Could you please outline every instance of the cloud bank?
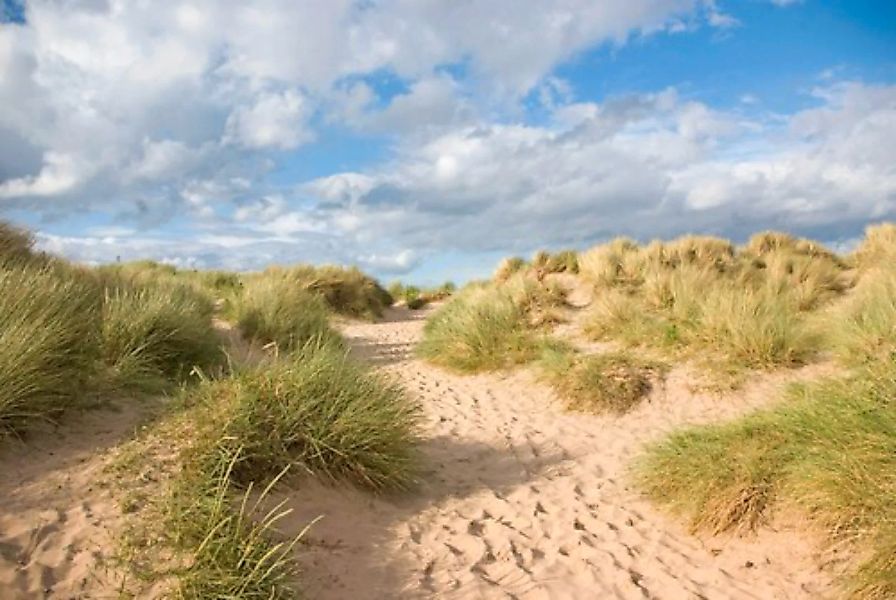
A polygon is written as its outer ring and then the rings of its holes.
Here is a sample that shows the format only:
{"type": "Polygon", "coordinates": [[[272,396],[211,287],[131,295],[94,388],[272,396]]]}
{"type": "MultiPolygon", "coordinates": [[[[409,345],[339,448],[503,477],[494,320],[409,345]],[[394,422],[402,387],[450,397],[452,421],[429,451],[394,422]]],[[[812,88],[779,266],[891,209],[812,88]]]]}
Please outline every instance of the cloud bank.
{"type": "Polygon", "coordinates": [[[252,2],[175,2],[165,7],[125,0],[30,0],[19,23],[0,24],[0,214],[30,215],[40,223],[79,223],[64,234],[42,233],[43,246],[89,262],[150,256],[183,265],[251,269],[271,263],[302,260],[356,263],[385,275],[416,270],[441,253],[527,252],[537,247],[582,246],[619,233],[648,238],[696,230],[738,237],[755,228],[781,227],[835,241],[855,235],[867,221],[894,217],[896,212],[896,86],[832,80],[811,91],[814,107],[787,114],[714,107],[670,88],[591,101],[576,101],[575,84],[554,76],[557,66],[598,45],[622,47],[636,40],[702,28],[731,28],[738,21],[709,0],[549,1],[525,12],[510,0],[482,4],[411,0],[386,2],[261,0],[252,2]],[[335,130],[350,144],[384,144],[382,156],[350,170],[335,168],[312,178],[287,174],[335,130]]]}

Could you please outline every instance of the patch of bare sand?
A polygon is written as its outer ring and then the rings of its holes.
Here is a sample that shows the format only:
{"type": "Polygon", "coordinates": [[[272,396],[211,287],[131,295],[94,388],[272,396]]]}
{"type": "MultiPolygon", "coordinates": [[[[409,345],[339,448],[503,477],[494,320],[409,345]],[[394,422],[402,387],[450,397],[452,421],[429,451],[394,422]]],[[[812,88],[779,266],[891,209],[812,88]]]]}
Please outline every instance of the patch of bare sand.
{"type": "Polygon", "coordinates": [[[12,600],[22,598],[77,599],[116,598],[120,577],[114,569],[115,535],[122,524],[123,516],[104,475],[111,451],[117,444],[133,436],[135,430],[146,417],[146,403],[123,403],[67,416],[63,425],[31,431],[24,440],[8,439],[0,447],[0,598],[12,600]]]}
{"type": "Polygon", "coordinates": [[[770,401],[786,380],[817,375],[811,368],[795,375],[764,377],[731,398],[691,392],[689,373],[676,369],[639,409],[619,418],[565,413],[550,391],[525,371],[501,375],[455,376],[416,360],[412,354],[426,313],[392,309],[384,323],[347,325],[345,332],[358,355],[401,380],[423,403],[426,415],[423,449],[425,468],[419,489],[399,497],[376,497],[345,487],[327,487],[310,481],[287,493],[293,510],[287,529],[298,530],[320,514],[324,518],[311,529],[299,554],[304,570],[302,585],[310,598],[357,599],[392,598],[817,598],[830,592],[830,575],[822,571],[813,545],[792,531],[766,531],[747,539],[699,539],[654,509],[626,481],[627,468],[646,443],[686,424],[733,418],[770,401]]]}

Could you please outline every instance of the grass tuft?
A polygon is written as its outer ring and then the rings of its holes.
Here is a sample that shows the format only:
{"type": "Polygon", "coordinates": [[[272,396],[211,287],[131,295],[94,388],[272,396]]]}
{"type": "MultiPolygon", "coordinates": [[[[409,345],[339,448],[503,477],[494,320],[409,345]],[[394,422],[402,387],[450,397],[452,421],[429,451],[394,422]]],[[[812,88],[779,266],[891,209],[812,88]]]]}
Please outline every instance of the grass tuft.
{"type": "Polygon", "coordinates": [[[864,366],[896,362],[896,262],[893,267],[872,269],[865,273],[854,291],[843,303],[829,311],[825,328],[838,355],[845,364],[852,366],[864,366]]]}
{"type": "Polygon", "coordinates": [[[419,355],[432,363],[463,372],[472,372],[502,369],[533,360],[545,342],[536,329],[552,319],[550,312],[562,299],[562,293],[557,289],[545,286],[522,276],[518,275],[502,285],[470,286],[430,316],[424,328],[424,337],[418,348],[419,355]]]}
{"type": "Polygon", "coordinates": [[[241,494],[235,487],[231,477],[233,468],[240,462],[240,450],[232,453],[222,452],[216,456],[208,472],[190,472],[181,478],[172,492],[167,515],[174,545],[191,559],[177,573],[178,584],[174,597],[186,600],[205,598],[232,598],[266,600],[284,600],[298,596],[292,584],[298,571],[293,552],[306,531],[286,541],[275,542],[277,523],[292,512],[282,502],[270,508],[264,507],[272,489],[286,471],[277,476],[257,495],[251,483],[241,494]]]}
{"type": "Polygon", "coordinates": [[[303,283],[288,277],[265,277],[249,281],[235,307],[237,325],[247,337],[263,344],[275,344],[279,352],[287,353],[306,344],[309,340],[320,339],[336,344],[340,343],[340,336],[330,327],[327,308],[323,299],[307,290],[303,283]]]}
{"type": "Polygon", "coordinates": [[[896,390],[896,371],[891,364],[886,378],[876,379],[864,375],[794,388],[786,402],[773,409],[755,413],[732,423],[699,427],[678,432],[651,448],[638,467],[639,481],[649,496],[687,518],[693,528],[717,533],[730,530],[748,530],[768,521],[778,506],[799,510],[834,542],[845,542],[872,550],[846,584],[854,598],[890,598],[896,594],[896,571],[891,554],[886,553],[896,545],[896,417],[891,401],[896,390]]]}
{"type": "Polygon", "coordinates": [[[268,478],[291,466],[332,478],[349,479],[372,489],[397,489],[409,487],[414,479],[416,431],[419,407],[410,401],[398,386],[388,382],[349,359],[344,349],[312,339],[288,357],[232,378],[203,383],[193,392],[192,400],[205,407],[211,423],[206,446],[213,449],[223,444],[233,450],[242,448],[240,460],[233,467],[233,477],[241,483],[268,478]]]}
{"type": "Polygon", "coordinates": [[[98,351],[100,320],[100,291],[90,278],[74,269],[66,271],[52,266],[34,268],[25,266],[0,267],[0,434],[17,430],[31,420],[52,418],[65,409],[81,402],[89,389],[98,351]]]}
{"type": "Polygon", "coordinates": [[[496,282],[502,282],[506,281],[512,276],[520,272],[526,268],[527,264],[525,260],[521,257],[516,256],[503,259],[494,273],[493,278],[496,282]]]}
{"type": "Polygon", "coordinates": [[[263,285],[267,282],[283,281],[294,289],[301,289],[321,297],[327,306],[335,312],[350,317],[374,319],[382,316],[383,310],[393,303],[393,299],[387,290],[381,287],[377,281],[356,268],[347,268],[335,266],[316,267],[308,265],[299,265],[290,268],[272,267],[259,274],[246,278],[246,286],[263,285]]]}
{"type": "Polygon", "coordinates": [[[637,360],[629,354],[618,352],[584,355],[577,355],[559,348],[549,348],[542,352],[539,363],[544,377],[567,403],[568,409],[581,411],[622,414],[632,409],[648,394],[652,387],[651,377],[662,370],[660,365],[637,360]]]}
{"type": "Polygon", "coordinates": [[[33,248],[34,238],[29,232],[2,221],[0,221],[0,266],[6,265],[19,264],[30,261],[34,257],[33,248]]]}
{"type": "Polygon", "coordinates": [[[163,390],[172,383],[183,380],[195,366],[207,370],[223,363],[224,355],[212,323],[213,306],[208,299],[187,286],[176,284],[160,284],[150,285],[122,282],[105,290],[103,302],[101,350],[102,358],[110,370],[114,386],[130,390],[151,391],[163,390]]]}

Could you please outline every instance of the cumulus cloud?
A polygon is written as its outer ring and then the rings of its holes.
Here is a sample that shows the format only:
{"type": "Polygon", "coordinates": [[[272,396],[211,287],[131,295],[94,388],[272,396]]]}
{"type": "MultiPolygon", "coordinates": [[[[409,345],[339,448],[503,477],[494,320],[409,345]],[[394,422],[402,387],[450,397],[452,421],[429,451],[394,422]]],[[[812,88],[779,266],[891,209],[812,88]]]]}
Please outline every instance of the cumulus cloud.
{"type": "Polygon", "coordinates": [[[262,93],[250,105],[237,107],[227,119],[224,143],[233,142],[255,149],[272,147],[284,150],[294,148],[313,139],[313,135],[306,127],[307,118],[311,111],[306,100],[294,90],[288,90],[282,93],[262,93]]]}
{"type": "Polygon", "coordinates": [[[752,120],[682,99],[672,90],[602,104],[579,104],[559,109],[556,126],[486,125],[463,128],[402,149],[400,158],[375,173],[334,175],[309,185],[314,190],[339,189],[326,199],[339,201],[324,213],[334,219],[349,214],[365,223],[365,233],[395,237],[408,246],[444,250],[485,251],[585,243],[622,232],[642,238],[702,229],[741,238],[756,228],[775,226],[825,234],[831,239],[854,235],[867,220],[893,217],[896,212],[896,168],[889,140],[896,134],[896,87],[846,83],[815,91],[826,104],[788,117],[752,120]],[[350,181],[363,181],[363,186],[349,186],[350,181]]]}
{"type": "Polygon", "coordinates": [[[598,45],[623,46],[635,37],[738,24],[715,0],[546,0],[535,10],[520,10],[518,0],[488,2],[253,0],[175,2],[163,10],[144,2],[31,0],[0,28],[0,209],[58,221],[93,210],[112,223],[112,230],[40,237],[44,246],[87,260],[150,255],[190,265],[248,268],[303,259],[361,263],[383,273],[414,269],[436,253],[528,250],[537,246],[582,245],[611,234],[668,235],[698,228],[737,236],[751,226],[787,225],[851,236],[865,219],[892,216],[894,209],[894,87],[834,81],[814,91],[817,107],[791,115],[745,115],[681,97],[674,89],[595,102],[578,100],[574,84],[557,77],[555,67],[598,45]],[[378,161],[306,180],[281,169],[285,157],[299,164],[328,127],[341,127],[362,140],[381,135],[389,143],[378,161]],[[537,104],[545,119],[526,119],[526,102],[537,104]]]}

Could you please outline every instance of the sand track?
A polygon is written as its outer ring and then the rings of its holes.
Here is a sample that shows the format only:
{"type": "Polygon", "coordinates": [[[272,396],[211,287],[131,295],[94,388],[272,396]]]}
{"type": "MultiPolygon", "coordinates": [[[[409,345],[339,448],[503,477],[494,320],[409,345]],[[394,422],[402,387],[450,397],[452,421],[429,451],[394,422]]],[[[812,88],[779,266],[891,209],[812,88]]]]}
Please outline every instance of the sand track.
{"type": "Polygon", "coordinates": [[[305,572],[302,584],[311,598],[779,598],[817,598],[829,589],[829,576],[820,571],[810,543],[789,531],[765,531],[750,539],[700,540],[654,509],[627,485],[626,469],[645,443],[682,424],[730,418],[768,402],[784,378],[768,378],[750,386],[735,398],[720,399],[688,391],[688,373],[674,369],[663,388],[654,390],[649,402],[627,416],[615,418],[565,413],[548,390],[525,371],[501,375],[455,376],[414,359],[411,349],[421,333],[423,314],[395,309],[383,323],[346,325],[344,331],[357,354],[400,380],[424,405],[426,420],[423,444],[425,467],[420,488],[405,496],[376,498],[354,490],[307,483],[290,494],[295,529],[322,514],[301,551],[305,572]]]}
{"type": "Polygon", "coordinates": [[[67,414],[62,425],[55,427],[47,426],[30,432],[24,440],[5,439],[0,450],[0,596],[3,600],[42,598],[73,600],[116,597],[121,575],[116,572],[116,539],[124,519],[115,494],[121,491],[110,487],[105,471],[114,448],[131,437],[148,412],[148,404],[130,401],[80,413],[67,414]]]}

